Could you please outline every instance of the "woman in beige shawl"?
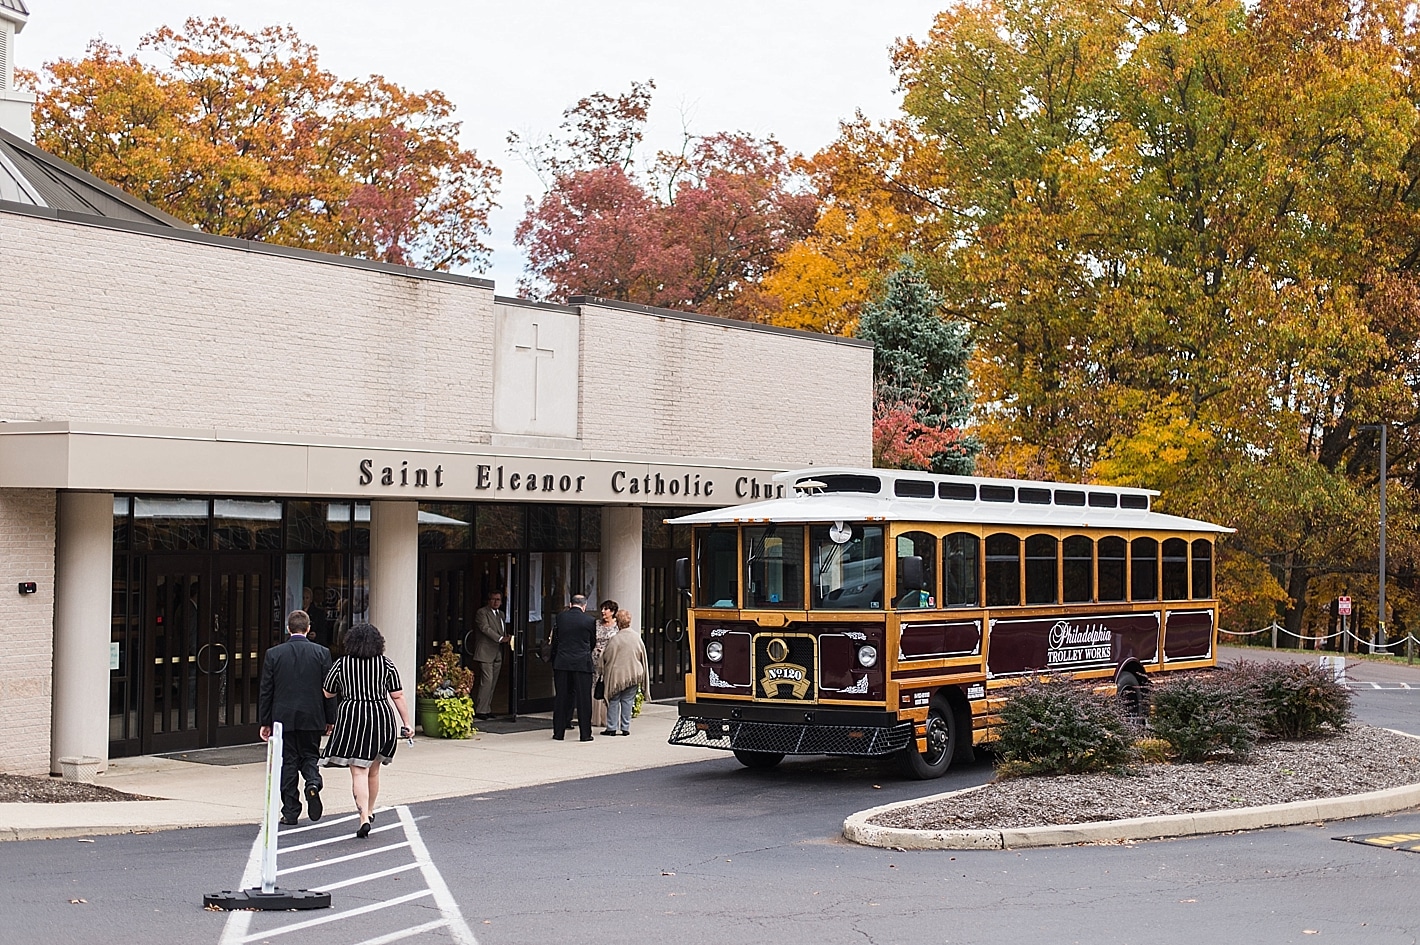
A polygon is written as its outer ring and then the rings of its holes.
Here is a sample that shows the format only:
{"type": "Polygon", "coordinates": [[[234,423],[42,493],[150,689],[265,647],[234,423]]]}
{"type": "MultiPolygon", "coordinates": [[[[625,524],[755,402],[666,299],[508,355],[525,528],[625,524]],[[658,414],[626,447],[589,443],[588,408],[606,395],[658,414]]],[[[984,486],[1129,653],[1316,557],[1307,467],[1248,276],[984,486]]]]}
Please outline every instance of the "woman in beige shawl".
{"type": "Polygon", "coordinates": [[[640,633],[631,627],[631,615],[626,609],[616,611],[615,618],[619,629],[607,642],[597,661],[599,674],[604,678],[607,707],[607,723],[602,735],[629,735],[629,727],[638,690],[644,689],[649,698],[650,689],[648,659],[640,633]]]}

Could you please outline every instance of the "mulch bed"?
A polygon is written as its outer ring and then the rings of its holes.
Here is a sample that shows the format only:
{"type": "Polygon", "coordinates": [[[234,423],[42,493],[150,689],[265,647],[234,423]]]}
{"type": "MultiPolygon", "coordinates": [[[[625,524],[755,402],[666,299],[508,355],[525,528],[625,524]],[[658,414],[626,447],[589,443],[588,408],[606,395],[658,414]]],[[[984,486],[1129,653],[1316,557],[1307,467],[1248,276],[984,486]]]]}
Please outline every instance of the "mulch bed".
{"type": "Polygon", "coordinates": [[[936,830],[999,829],[1094,822],[1138,817],[1222,810],[1350,795],[1420,783],[1420,739],[1356,723],[1337,735],[1299,742],[1260,742],[1247,763],[1223,761],[1194,764],[1137,764],[1121,775],[1101,774],[1024,777],[997,781],[970,793],[900,808],[874,816],[870,822],[880,826],[936,830]]]}
{"type": "Polygon", "coordinates": [[[0,774],[0,803],[18,802],[45,803],[112,801],[158,800],[152,797],[124,793],[107,787],[64,780],[59,778],[0,774]]]}

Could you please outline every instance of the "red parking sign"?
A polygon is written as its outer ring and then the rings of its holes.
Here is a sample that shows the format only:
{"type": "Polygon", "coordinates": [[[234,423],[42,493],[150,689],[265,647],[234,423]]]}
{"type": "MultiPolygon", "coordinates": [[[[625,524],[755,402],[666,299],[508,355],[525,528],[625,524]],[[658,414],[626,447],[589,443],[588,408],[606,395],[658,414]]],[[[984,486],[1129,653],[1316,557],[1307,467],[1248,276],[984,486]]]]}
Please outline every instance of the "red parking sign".
{"type": "Polygon", "coordinates": [[[1337,614],[1343,616],[1350,616],[1352,612],[1352,599],[1348,596],[1338,597],[1338,605],[1337,614]]]}

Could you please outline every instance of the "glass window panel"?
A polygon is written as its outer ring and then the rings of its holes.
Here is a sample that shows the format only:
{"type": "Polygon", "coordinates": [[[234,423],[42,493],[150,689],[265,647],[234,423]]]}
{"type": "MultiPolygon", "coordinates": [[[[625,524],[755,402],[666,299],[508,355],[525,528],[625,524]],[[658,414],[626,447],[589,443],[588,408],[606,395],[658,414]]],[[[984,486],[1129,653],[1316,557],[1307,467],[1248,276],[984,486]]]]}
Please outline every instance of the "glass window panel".
{"type": "Polygon", "coordinates": [[[1051,504],[1051,493],[1050,489],[1027,487],[1019,488],[1018,501],[1023,504],[1051,504]]]}
{"type": "Polygon", "coordinates": [[[353,508],[353,521],[350,534],[349,549],[359,554],[368,554],[370,547],[370,531],[371,511],[369,502],[357,502],[353,508]]]}
{"type": "Polygon", "coordinates": [[[899,480],[894,483],[894,494],[899,497],[934,498],[936,493],[936,488],[933,482],[916,480],[899,480]]]}
{"type": "Polygon", "coordinates": [[[851,533],[847,541],[835,541],[828,525],[818,525],[810,527],[810,543],[812,558],[812,606],[821,609],[846,610],[880,609],[883,605],[884,577],[884,538],[882,526],[850,525],[851,533]]]}
{"type": "Polygon", "coordinates": [[[1112,493],[1090,492],[1088,495],[1088,506],[1098,508],[1115,508],[1118,504],[1118,498],[1116,494],[1112,493]]]}
{"type": "Polygon", "coordinates": [[[425,550],[466,550],[472,548],[474,506],[470,503],[421,503],[419,505],[419,547],[425,550]]]}
{"type": "Polygon", "coordinates": [[[1058,489],[1054,491],[1054,501],[1057,506],[1068,506],[1081,507],[1086,504],[1086,495],[1083,491],[1058,489]]]}
{"type": "Polygon", "coordinates": [[[1158,541],[1152,538],[1135,538],[1131,544],[1131,600],[1146,601],[1158,599],[1158,541]]]}
{"type": "Polygon", "coordinates": [[[1213,551],[1212,542],[1206,539],[1195,539],[1192,543],[1192,599],[1210,599],[1213,595],[1213,569],[1212,565],[1213,551]]]}
{"type": "Polygon", "coordinates": [[[295,500],[287,502],[287,546],[289,550],[332,551],[348,548],[350,535],[352,506],[350,502],[334,502],[295,500]]]}
{"type": "Polygon", "coordinates": [[[965,533],[953,533],[944,539],[945,606],[977,606],[979,602],[980,562],[980,539],[977,535],[965,533]]]}
{"type": "Polygon", "coordinates": [[[994,502],[1004,502],[1009,503],[1015,501],[1015,486],[983,485],[980,488],[980,497],[983,501],[994,502]]]}
{"type": "Polygon", "coordinates": [[[939,498],[957,500],[974,501],[977,497],[975,484],[944,482],[939,484],[938,493],[939,498]]]}
{"type": "Polygon", "coordinates": [[[1110,536],[1100,539],[1098,543],[1098,601],[1122,601],[1126,599],[1126,583],[1128,543],[1123,537],[1110,536]]]}
{"type": "Polygon", "coordinates": [[[114,551],[123,551],[128,549],[131,539],[131,497],[119,495],[114,497],[114,551]]]}
{"type": "Polygon", "coordinates": [[[602,510],[600,506],[582,506],[580,510],[581,523],[580,540],[580,549],[593,551],[600,550],[602,526],[602,510]]]}
{"type": "Polygon", "coordinates": [[[205,550],[209,547],[209,500],[162,497],[137,497],[134,502],[134,509],[132,537],[134,550],[162,551],[205,550]]]}
{"type": "Polygon", "coordinates": [[[1120,497],[1120,507],[1128,509],[1143,510],[1147,510],[1149,506],[1149,497],[1142,495],[1124,495],[1120,497]]]}
{"type": "Polygon", "coordinates": [[[896,540],[897,549],[897,590],[895,596],[895,608],[904,609],[935,608],[938,595],[936,579],[936,551],[938,540],[935,536],[922,532],[910,532],[899,536],[896,540]],[[903,559],[914,556],[922,560],[923,584],[921,589],[908,587],[903,582],[903,559]]]}
{"type": "Polygon", "coordinates": [[[475,547],[479,550],[523,550],[526,545],[526,505],[480,504],[476,508],[475,547]]]}
{"type": "Polygon", "coordinates": [[[1093,601],[1092,577],[1093,573],[1093,540],[1086,536],[1076,535],[1065,538],[1062,543],[1062,560],[1063,600],[1068,603],[1093,601]]]}
{"type": "Polygon", "coordinates": [[[804,530],[802,526],[748,527],[744,529],[746,607],[755,608],[764,607],[797,609],[803,607],[804,579],[804,530]]]}
{"type": "Polygon", "coordinates": [[[1020,539],[1014,535],[999,533],[987,537],[985,544],[986,560],[986,606],[1015,606],[1021,603],[1020,550],[1020,539]]]}
{"type": "Polygon", "coordinates": [[[1187,540],[1180,538],[1171,538],[1164,541],[1162,545],[1162,595],[1164,600],[1188,600],[1189,580],[1189,552],[1187,540]]]}
{"type": "Polygon", "coordinates": [[[532,550],[550,551],[555,550],[577,550],[577,508],[573,506],[547,505],[530,505],[527,510],[528,524],[528,547],[532,550]]]}
{"type": "Polygon", "coordinates": [[[1037,534],[1028,537],[1025,542],[1026,560],[1026,570],[1025,587],[1027,604],[1048,604],[1057,602],[1057,540],[1053,535],[1037,534]]]}
{"type": "Polygon", "coordinates": [[[216,550],[275,550],[281,548],[282,506],[280,500],[218,499],[213,502],[212,547],[216,550]]]}
{"type": "Polygon", "coordinates": [[[738,533],[734,528],[714,528],[700,531],[698,543],[696,585],[698,606],[732,608],[737,607],[738,533]]]}

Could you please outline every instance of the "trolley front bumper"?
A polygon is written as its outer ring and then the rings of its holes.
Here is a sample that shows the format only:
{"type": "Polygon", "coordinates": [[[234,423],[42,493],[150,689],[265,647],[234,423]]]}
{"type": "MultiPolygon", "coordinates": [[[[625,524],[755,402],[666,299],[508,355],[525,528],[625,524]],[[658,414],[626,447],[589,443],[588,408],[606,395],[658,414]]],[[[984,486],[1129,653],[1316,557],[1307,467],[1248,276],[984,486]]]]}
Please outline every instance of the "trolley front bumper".
{"type": "Polygon", "coordinates": [[[792,755],[882,756],[896,752],[908,745],[913,736],[913,722],[900,720],[892,713],[812,707],[807,709],[743,704],[683,703],[679,704],[679,718],[669,739],[670,744],[730,750],[792,755]]]}

